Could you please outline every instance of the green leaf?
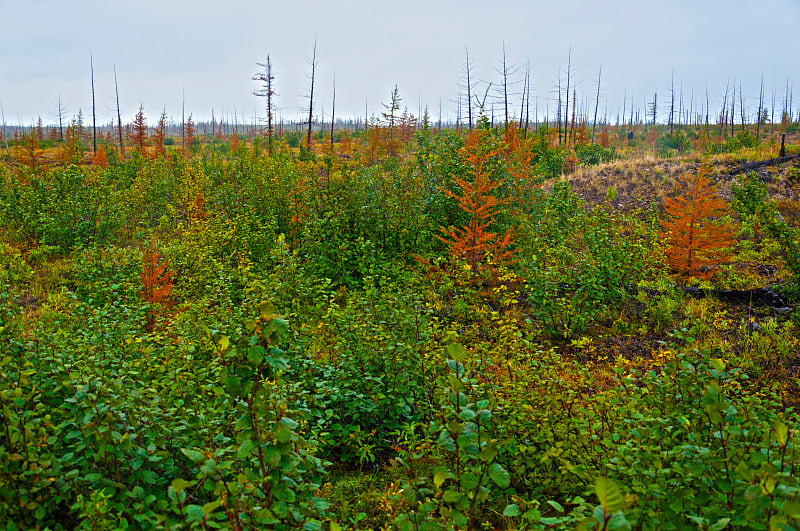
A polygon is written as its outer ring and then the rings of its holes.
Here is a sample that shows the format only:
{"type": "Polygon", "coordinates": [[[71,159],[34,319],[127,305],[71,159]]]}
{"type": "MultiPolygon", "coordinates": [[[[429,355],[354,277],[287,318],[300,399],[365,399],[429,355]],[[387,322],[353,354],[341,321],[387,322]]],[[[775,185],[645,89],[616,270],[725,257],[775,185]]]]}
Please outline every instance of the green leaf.
{"type": "Polygon", "coordinates": [[[207,515],[213,512],[217,508],[222,505],[222,500],[218,499],[214,501],[204,504],[201,509],[204,514],[207,515]]]}
{"type": "Polygon", "coordinates": [[[510,484],[510,480],[511,476],[499,463],[494,463],[490,465],[488,470],[489,476],[499,487],[504,488],[508,487],[510,484]]]}
{"type": "Polygon", "coordinates": [[[187,520],[189,523],[201,521],[205,516],[205,514],[200,506],[192,504],[186,507],[185,509],[187,517],[187,520]]]}
{"type": "Polygon", "coordinates": [[[224,351],[228,350],[230,343],[229,337],[224,335],[220,338],[219,342],[220,348],[223,352],[224,351]]]}
{"type": "Polygon", "coordinates": [[[468,521],[467,517],[461,511],[455,510],[451,513],[451,517],[454,523],[460,528],[466,528],[468,521]]]}
{"type": "Polygon", "coordinates": [[[433,477],[433,481],[436,488],[439,489],[444,482],[446,478],[446,474],[444,471],[440,470],[435,473],[433,477]]]}
{"type": "Polygon", "coordinates": [[[721,518],[716,522],[708,527],[709,531],[719,531],[727,527],[731,520],[731,518],[721,518]]]}
{"type": "Polygon", "coordinates": [[[630,524],[627,520],[622,511],[618,511],[612,515],[608,522],[606,529],[610,530],[619,529],[630,529],[630,524]]]}
{"type": "Polygon", "coordinates": [[[506,506],[503,512],[503,516],[510,517],[514,517],[521,516],[522,512],[519,507],[515,504],[510,504],[506,506]]]}
{"type": "Polygon", "coordinates": [[[719,373],[723,372],[725,368],[725,363],[722,359],[715,358],[710,361],[711,367],[719,373]]]}
{"type": "Polygon", "coordinates": [[[781,421],[777,420],[774,426],[776,437],[780,445],[783,446],[785,445],[788,439],[788,426],[781,421]]]}
{"type": "Polygon", "coordinates": [[[465,409],[462,409],[458,416],[462,419],[462,420],[467,421],[474,419],[476,415],[474,411],[473,410],[468,408],[463,408],[465,409]]]}
{"type": "Polygon", "coordinates": [[[485,462],[492,461],[497,456],[498,450],[496,444],[490,442],[485,446],[481,449],[478,455],[479,459],[485,462]]]}
{"type": "Polygon", "coordinates": [[[260,365],[263,361],[266,355],[265,348],[259,345],[248,348],[248,356],[247,354],[248,361],[251,365],[256,367],[260,365]]]}
{"type": "Polygon", "coordinates": [[[267,465],[273,468],[277,467],[280,463],[282,455],[280,449],[273,446],[269,446],[264,449],[263,454],[267,465]]]}
{"type": "Polygon", "coordinates": [[[619,487],[614,480],[606,477],[598,477],[595,486],[595,492],[602,507],[605,514],[608,515],[621,511],[624,507],[624,501],[622,493],[619,487]]]}
{"type": "Polygon", "coordinates": [[[200,463],[204,461],[206,457],[202,452],[193,449],[189,449],[181,448],[181,452],[185,455],[192,461],[195,463],[200,463]]]}
{"type": "Polygon", "coordinates": [[[551,500],[550,499],[547,503],[557,511],[558,512],[563,514],[564,510],[563,506],[559,503],[555,501],[551,500]]]}
{"type": "Polygon", "coordinates": [[[245,458],[249,456],[252,452],[258,446],[256,442],[251,439],[246,439],[241,445],[237,451],[237,458],[245,458]]]}
{"type": "Polygon", "coordinates": [[[457,503],[464,496],[456,490],[450,490],[446,490],[443,495],[443,500],[447,503],[457,503]]]}
{"type": "Polygon", "coordinates": [[[478,486],[479,480],[478,476],[470,472],[466,472],[461,475],[461,485],[463,489],[468,491],[474,489],[478,486]]]}
{"type": "MultiPolygon", "coordinates": [[[[448,355],[452,358],[457,361],[466,357],[468,353],[462,345],[458,343],[451,343],[446,348],[448,355]]],[[[463,368],[463,364],[459,369],[459,374],[463,368]]],[[[451,369],[453,368],[451,365],[451,369]]]]}
{"type": "Polygon", "coordinates": [[[193,485],[196,482],[187,481],[181,478],[175,478],[171,483],[172,487],[176,493],[180,492],[188,487],[193,485]]]}

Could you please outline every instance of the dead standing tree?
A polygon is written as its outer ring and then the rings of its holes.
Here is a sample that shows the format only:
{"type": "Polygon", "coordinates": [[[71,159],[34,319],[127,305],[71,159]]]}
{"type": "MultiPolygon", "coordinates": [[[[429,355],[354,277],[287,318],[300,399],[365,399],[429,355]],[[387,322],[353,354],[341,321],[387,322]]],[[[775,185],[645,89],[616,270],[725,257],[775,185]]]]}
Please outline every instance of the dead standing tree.
{"type": "MultiPolygon", "coordinates": [[[[567,74],[566,85],[566,90],[565,92],[566,98],[564,114],[564,143],[568,145],[569,126],[568,128],[569,120],[569,94],[571,74],[572,69],[571,58],[571,47],[570,45],[568,56],[568,64],[566,74],[567,74]]],[[[574,106],[574,100],[573,103],[574,106]]]]}
{"type": "Polygon", "coordinates": [[[93,57],[90,51],[90,67],[91,81],[92,103],[92,128],[93,148],[93,152],[96,156],[97,152],[97,145],[96,122],[96,117],[95,94],[94,78],[93,65],[93,57]]]}
{"type": "Polygon", "coordinates": [[[315,35],[312,56],[310,63],[311,68],[309,102],[308,111],[307,136],[307,148],[311,147],[312,134],[314,93],[315,79],[315,74],[317,63],[316,57],[317,39],[315,35]]]}
{"type": "Polygon", "coordinates": [[[503,41],[502,48],[501,66],[499,69],[495,69],[502,78],[499,90],[500,95],[503,101],[505,130],[507,130],[510,122],[509,105],[510,86],[514,85],[515,82],[509,80],[510,76],[515,75],[518,69],[516,66],[508,64],[505,44],[503,41]]]}
{"type": "MultiPolygon", "coordinates": [[[[274,88],[274,76],[272,72],[272,68],[270,55],[267,53],[266,63],[257,63],[263,70],[255,74],[252,79],[262,83],[262,88],[252,92],[256,96],[266,98],[266,113],[268,150],[271,155],[273,150],[274,118],[274,109],[273,98],[276,94],[274,88]]],[[[313,96],[313,69],[312,71],[312,98],[313,96]]]]}
{"type": "MultiPolygon", "coordinates": [[[[599,105],[600,90],[601,86],[602,64],[599,69],[597,81],[596,100],[594,115],[593,123],[592,128],[591,143],[594,144],[595,131],[597,120],[597,116],[599,105]]],[[[624,110],[623,113],[624,116],[624,110]]]]}
{"type": "Polygon", "coordinates": [[[120,110],[119,99],[118,86],[116,68],[114,65],[114,80],[115,84],[116,106],[118,121],[118,138],[120,149],[120,155],[123,160],[125,155],[122,132],[121,115],[120,110]]]}
{"type": "Polygon", "coordinates": [[[472,130],[474,123],[472,111],[472,100],[475,87],[475,83],[472,74],[474,67],[470,59],[469,51],[465,45],[465,60],[459,85],[459,92],[466,98],[469,129],[472,130]]]}
{"type": "Polygon", "coordinates": [[[331,154],[333,154],[334,140],[335,113],[336,95],[336,85],[335,72],[333,78],[333,83],[332,106],[331,116],[330,133],[330,144],[331,154]]]}
{"type": "Polygon", "coordinates": [[[530,73],[531,69],[529,59],[526,64],[526,68],[525,77],[523,83],[523,90],[521,104],[519,124],[523,131],[523,137],[527,137],[527,133],[529,125],[530,111],[530,95],[531,91],[530,78],[530,73]]]}

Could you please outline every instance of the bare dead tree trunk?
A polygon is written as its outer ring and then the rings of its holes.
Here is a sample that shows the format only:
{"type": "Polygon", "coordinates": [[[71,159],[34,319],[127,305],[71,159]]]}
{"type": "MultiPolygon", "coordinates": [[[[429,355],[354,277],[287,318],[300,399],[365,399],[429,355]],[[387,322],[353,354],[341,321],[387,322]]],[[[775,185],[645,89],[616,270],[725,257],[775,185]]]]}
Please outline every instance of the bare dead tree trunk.
{"type": "Polygon", "coordinates": [[[705,125],[707,141],[711,140],[710,139],[709,132],[709,101],[707,85],[706,84],[706,89],[705,93],[706,97],[706,106],[705,121],[705,125]]]}
{"type": "Polygon", "coordinates": [[[569,107],[569,94],[571,71],[571,47],[570,45],[568,56],[568,60],[566,92],[566,105],[564,117],[565,131],[564,138],[564,142],[567,143],[568,139],[569,107]]]}
{"type": "Polygon", "coordinates": [[[311,62],[311,79],[309,101],[308,117],[307,136],[307,145],[310,149],[311,141],[313,118],[313,101],[314,95],[315,73],[317,63],[316,58],[317,38],[315,37],[311,62]]]}
{"type": "Polygon", "coordinates": [[[502,93],[504,109],[504,115],[505,129],[507,130],[509,122],[509,81],[508,79],[511,71],[516,69],[508,66],[505,45],[503,41],[502,50],[502,67],[499,72],[502,77],[502,93]]]}
{"type": "Polygon", "coordinates": [[[746,132],[746,110],[744,102],[742,86],[740,81],[739,99],[740,97],[740,111],[741,121],[742,133],[746,132]]]}
{"type": "Polygon", "coordinates": [[[561,118],[562,102],[561,79],[561,75],[559,71],[558,86],[558,94],[557,117],[558,139],[560,145],[562,142],[562,120],[561,118]]]}
{"type": "Polygon", "coordinates": [[[92,124],[93,146],[93,151],[95,155],[97,151],[96,119],[95,94],[94,78],[93,69],[93,57],[90,51],[90,65],[91,81],[92,103],[92,124]]]}
{"type": "Polygon", "coordinates": [[[572,144],[575,145],[576,136],[575,138],[576,130],[576,89],[573,88],[573,104],[571,124],[570,127],[570,131],[569,131],[572,144]]]}
{"type": "Polygon", "coordinates": [[[181,142],[182,152],[185,153],[186,146],[185,143],[185,94],[182,88],[182,104],[181,127],[181,142]]]}
{"type": "Polygon", "coordinates": [[[118,138],[120,149],[120,155],[123,160],[125,156],[122,133],[122,129],[120,107],[119,103],[118,86],[116,68],[114,64],[114,78],[115,86],[116,106],[118,121],[118,138]]]}
{"type": "Polygon", "coordinates": [[[525,83],[526,89],[526,95],[525,106],[526,110],[525,117],[525,125],[523,131],[523,137],[527,139],[527,134],[529,126],[530,104],[530,95],[532,90],[530,84],[530,62],[528,59],[526,66],[526,79],[525,83]]]}
{"type": "Polygon", "coordinates": [[[625,124],[626,111],[627,95],[627,89],[625,89],[624,94],[623,100],[622,117],[622,125],[624,128],[625,124]]]}
{"type": "Polygon", "coordinates": [[[671,75],[670,98],[669,124],[669,132],[671,136],[673,132],[674,111],[675,103],[674,72],[674,70],[671,75]]]}
{"type": "Polygon", "coordinates": [[[59,139],[62,144],[63,142],[63,125],[64,111],[62,101],[59,94],[58,99],[58,109],[59,135],[59,139]]]}
{"type": "Polygon", "coordinates": [[[472,74],[473,66],[470,60],[468,48],[465,45],[465,60],[463,74],[465,81],[461,88],[466,91],[467,108],[467,112],[469,125],[469,129],[472,130],[474,123],[472,109],[473,87],[472,74]]]}
{"type": "Polygon", "coordinates": [[[731,99],[731,108],[730,112],[731,124],[731,137],[735,136],[735,107],[736,93],[735,80],[734,78],[733,89],[733,93],[731,99]]]}
{"type": "Polygon", "coordinates": [[[652,109],[652,123],[654,127],[656,125],[657,113],[657,92],[654,92],[654,96],[652,104],[651,103],[652,109]]]}
{"type": "Polygon", "coordinates": [[[776,89],[773,87],[771,103],[771,107],[770,130],[770,135],[774,134],[774,123],[775,123],[774,119],[775,111],[776,93],[776,89]]]}
{"type": "Polygon", "coordinates": [[[756,128],[756,139],[758,140],[760,137],[760,128],[762,120],[762,111],[764,90],[763,75],[762,71],[760,86],[759,100],[757,113],[756,128]]]}
{"type": "MultiPolygon", "coordinates": [[[[634,101],[633,92],[631,98],[630,118],[629,123],[631,127],[631,129],[633,128],[634,116],[634,101]]],[[[638,110],[637,112],[637,122],[638,120],[638,110]]]]}
{"type": "Polygon", "coordinates": [[[268,151],[271,155],[273,151],[274,121],[274,111],[273,98],[275,94],[274,85],[274,76],[272,72],[271,59],[268,53],[265,63],[255,63],[265,70],[258,72],[251,78],[262,83],[262,88],[252,92],[259,97],[264,97],[266,102],[268,151]]]}
{"type": "Polygon", "coordinates": [[[722,110],[720,114],[719,133],[719,137],[722,138],[723,134],[723,130],[726,130],[727,126],[727,102],[729,86],[729,83],[726,83],[726,88],[723,99],[722,106],[722,110]]]}
{"type": "Polygon", "coordinates": [[[602,64],[599,69],[597,81],[596,100],[592,130],[591,143],[594,144],[595,132],[596,124],[597,120],[597,116],[599,105],[599,101],[601,82],[602,64]]]}
{"type": "Polygon", "coordinates": [[[334,131],[335,113],[336,87],[335,74],[334,72],[333,81],[333,87],[332,110],[331,118],[330,135],[330,146],[332,151],[334,144],[334,131]]]}

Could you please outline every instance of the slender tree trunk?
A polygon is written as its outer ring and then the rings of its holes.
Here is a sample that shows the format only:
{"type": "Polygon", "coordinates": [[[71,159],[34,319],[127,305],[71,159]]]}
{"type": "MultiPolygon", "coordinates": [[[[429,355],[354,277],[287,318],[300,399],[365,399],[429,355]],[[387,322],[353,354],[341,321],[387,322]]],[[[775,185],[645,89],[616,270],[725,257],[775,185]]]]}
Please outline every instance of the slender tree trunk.
{"type": "Polygon", "coordinates": [[[602,64],[599,69],[597,81],[596,102],[594,114],[593,124],[592,131],[591,143],[594,144],[595,131],[597,119],[597,115],[599,106],[599,99],[601,83],[602,64]]]}
{"type": "Polygon", "coordinates": [[[94,81],[93,66],[93,57],[90,51],[90,66],[91,80],[92,102],[92,124],[93,146],[93,153],[96,155],[97,151],[96,118],[95,93],[94,81]]]}
{"type": "Polygon", "coordinates": [[[760,127],[762,120],[762,116],[763,96],[764,92],[763,75],[763,71],[762,73],[760,85],[759,101],[757,113],[756,128],[756,139],[758,140],[760,137],[760,127]]]}
{"type": "Polygon", "coordinates": [[[558,139],[560,145],[562,142],[562,117],[561,113],[562,109],[562,102],[561,79],[559,72],[558,87],[558,94],[557,117],[558,139]]]}
{"type": "Polygon", "coordinates": [[[674,75],[674,71],[671,76],[670,97],[669,125],[669,132],[671,136],[673,133],[674,109],[675,105],[675,98],[674,75]]]}
{"type": "Polygon", "coordinates": [[[526,67],[526,97],[525,106],[526,110],[525,117],[525,124],[523,132],[523,137],[527,139],[527,134],[529,126],[530,104],[531,85],[530,84],[530,61],[528,60],[526,67]]]}
{"type": "MultiPolygon", "coordinates": [[[[633,128],[634,110],[634,101],[633,92],[631,98],[630,118],[629,122],[631,129],[633,128]]],[[[637,115],[638,117],[638,113],[637,111],[637,115]]]]}
{"type": "Polygon", "coordinates": [[[471,71],[472,67],[470,62],[469,53],[467,48],[465,45],[465,67],[467,99],[467,109],[469,124],[469,128],[471,132],[474,124],[472,110],[472,97],[471,75],[471,71]]]}
{"type": "Polygon", "coordinates": [[[627,94],[627,89],[625,89],[624,94],[623,100],[622,117],[622,125],[624,129],[625,123],[626,112],[627,94]]]}
{"type": "Polygon", "coordinates": [[[334,73],[333,84],[333,91],[332,110],[331,119],[330,136],[330,140],[331,154],[334,144],[334,133],[335,111],[336,89],[335,75],[334,73]]]}
{"type": "Polygon", "coordinates": [[[726,130],[727,126],[727,101],[728,95],[729,85],[730,84],[726,83],[726,90],[724,94],[722,105],[722,110],[720,114],[719,133],[720,140],[723,135],[723,130],[726,130]]]}
{"type": "Polygon", "coordinates": [[[503,56],[502,60],[503,62],[503,89],[504,109],[505,129],[507,130],[509,122],[508,92],[508,70],[507,63],[505,46],[504,41],[502,47],[503,56]]]}
{"type": "Polygon", "coordinates": [[[307,141],[307,145],[310,149],[311,143],[313,116],[313,108],[314,88],[315,80],[316,58],[317,39],[315,36],[311,64],[311,80],[309,100],[308,118],[307,141]]]}
{"type": "Polygon", "coordinates": [[[735,107],[736,93],[735,80],[734,78],[733,89],[733,93],[731,99],[731,108],[730,112],[731,124],[731,137],[735,136],[735,107]]]}
{"type": "Polygon", "coordinates": [[[569,131],[572,144],[574,145],[576,140],[575,136],[576,128],[576,91],[573,87],[573,101],[572,118],[571,122],[570,131],[569,131]]]}
{"type": "Polygon", "coordinates": [[[741,82],[740,83],[739,97],[740,99],[740,110],[741,122],[742,132],[746,132],[746,109],[744,103],[743,92],[741,82]]]}
{"type": "Polygon", "coordinates": [[[122,129],[120,108],[119,101],[118,86],[116,68],[114,65],[115,97],[116,95],[116,106],[118,121],[118,138],[120,149],[120,153],[122,160],[125,156],[124,147],[122,133],[122,129]]]}
{"type": "Polygon", "coordinates": [[[564,136],[564,143],[568,143],[568,139],[569,107],[569,94],[571,71],[571,47],[570,45],[568,56],[568,60],[566,92],[566,101],[564,119],[564,125],[565,129],[564,136]]]}
{"type": "Polygon", "coordinates": [[[771,104],[771,108],[770,131],[770,135],[774,134],[774,125],[775,121],[774,120],[775,112],[776,90],[777,89],[773,88],[771,104]]]}
{"type": "Polygon", "coordinates": [[[706,136],[708,142],[710,140],[709,131],[709,100],[707,86],[706,87],[706,103],[705,124],[706,136]]]}
{"type": "MultiPolygon", "coordinates": [[[[59,131],[59,141],[63,144],[63,120],[64,112],[63,108],[62,101],[59,94],[58,99],[58,109],[59,131]]],[[[113,125],[113,120],[112,123],[113,125]]]]}

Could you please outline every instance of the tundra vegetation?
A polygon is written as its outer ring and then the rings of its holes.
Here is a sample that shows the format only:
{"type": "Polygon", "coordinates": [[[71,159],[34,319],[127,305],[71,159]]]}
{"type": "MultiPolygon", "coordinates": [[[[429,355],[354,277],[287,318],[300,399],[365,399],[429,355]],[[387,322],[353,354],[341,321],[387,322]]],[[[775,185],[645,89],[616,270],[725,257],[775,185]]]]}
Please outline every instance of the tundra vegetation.
{"type": "Polygon", "coordinates": [[[796,136],[789,130],[786,157],[777,161],[781,133],[795,124],[735,131],[688,125],[611,126],[577,123],[565,138],[555,127],[492,123],[481,115],[469,129],[439,128],[400,111],[396,89],[384,117],[359,130],[322,129],[308,138],[270,126],[268,142],[253,133],[201,133],[188,116],[183,139],[166,136],[163,115],[152,133],[140,108],[123,152],[109,133],[90,154],[87,133],[76,119],[60,140],[43,139],[34,129],[5,143],[0,164],[0,528],[5,529],[624,529],[797,529],[800,518],[798,383],[800,340],[800,167],[796,136]]]}

